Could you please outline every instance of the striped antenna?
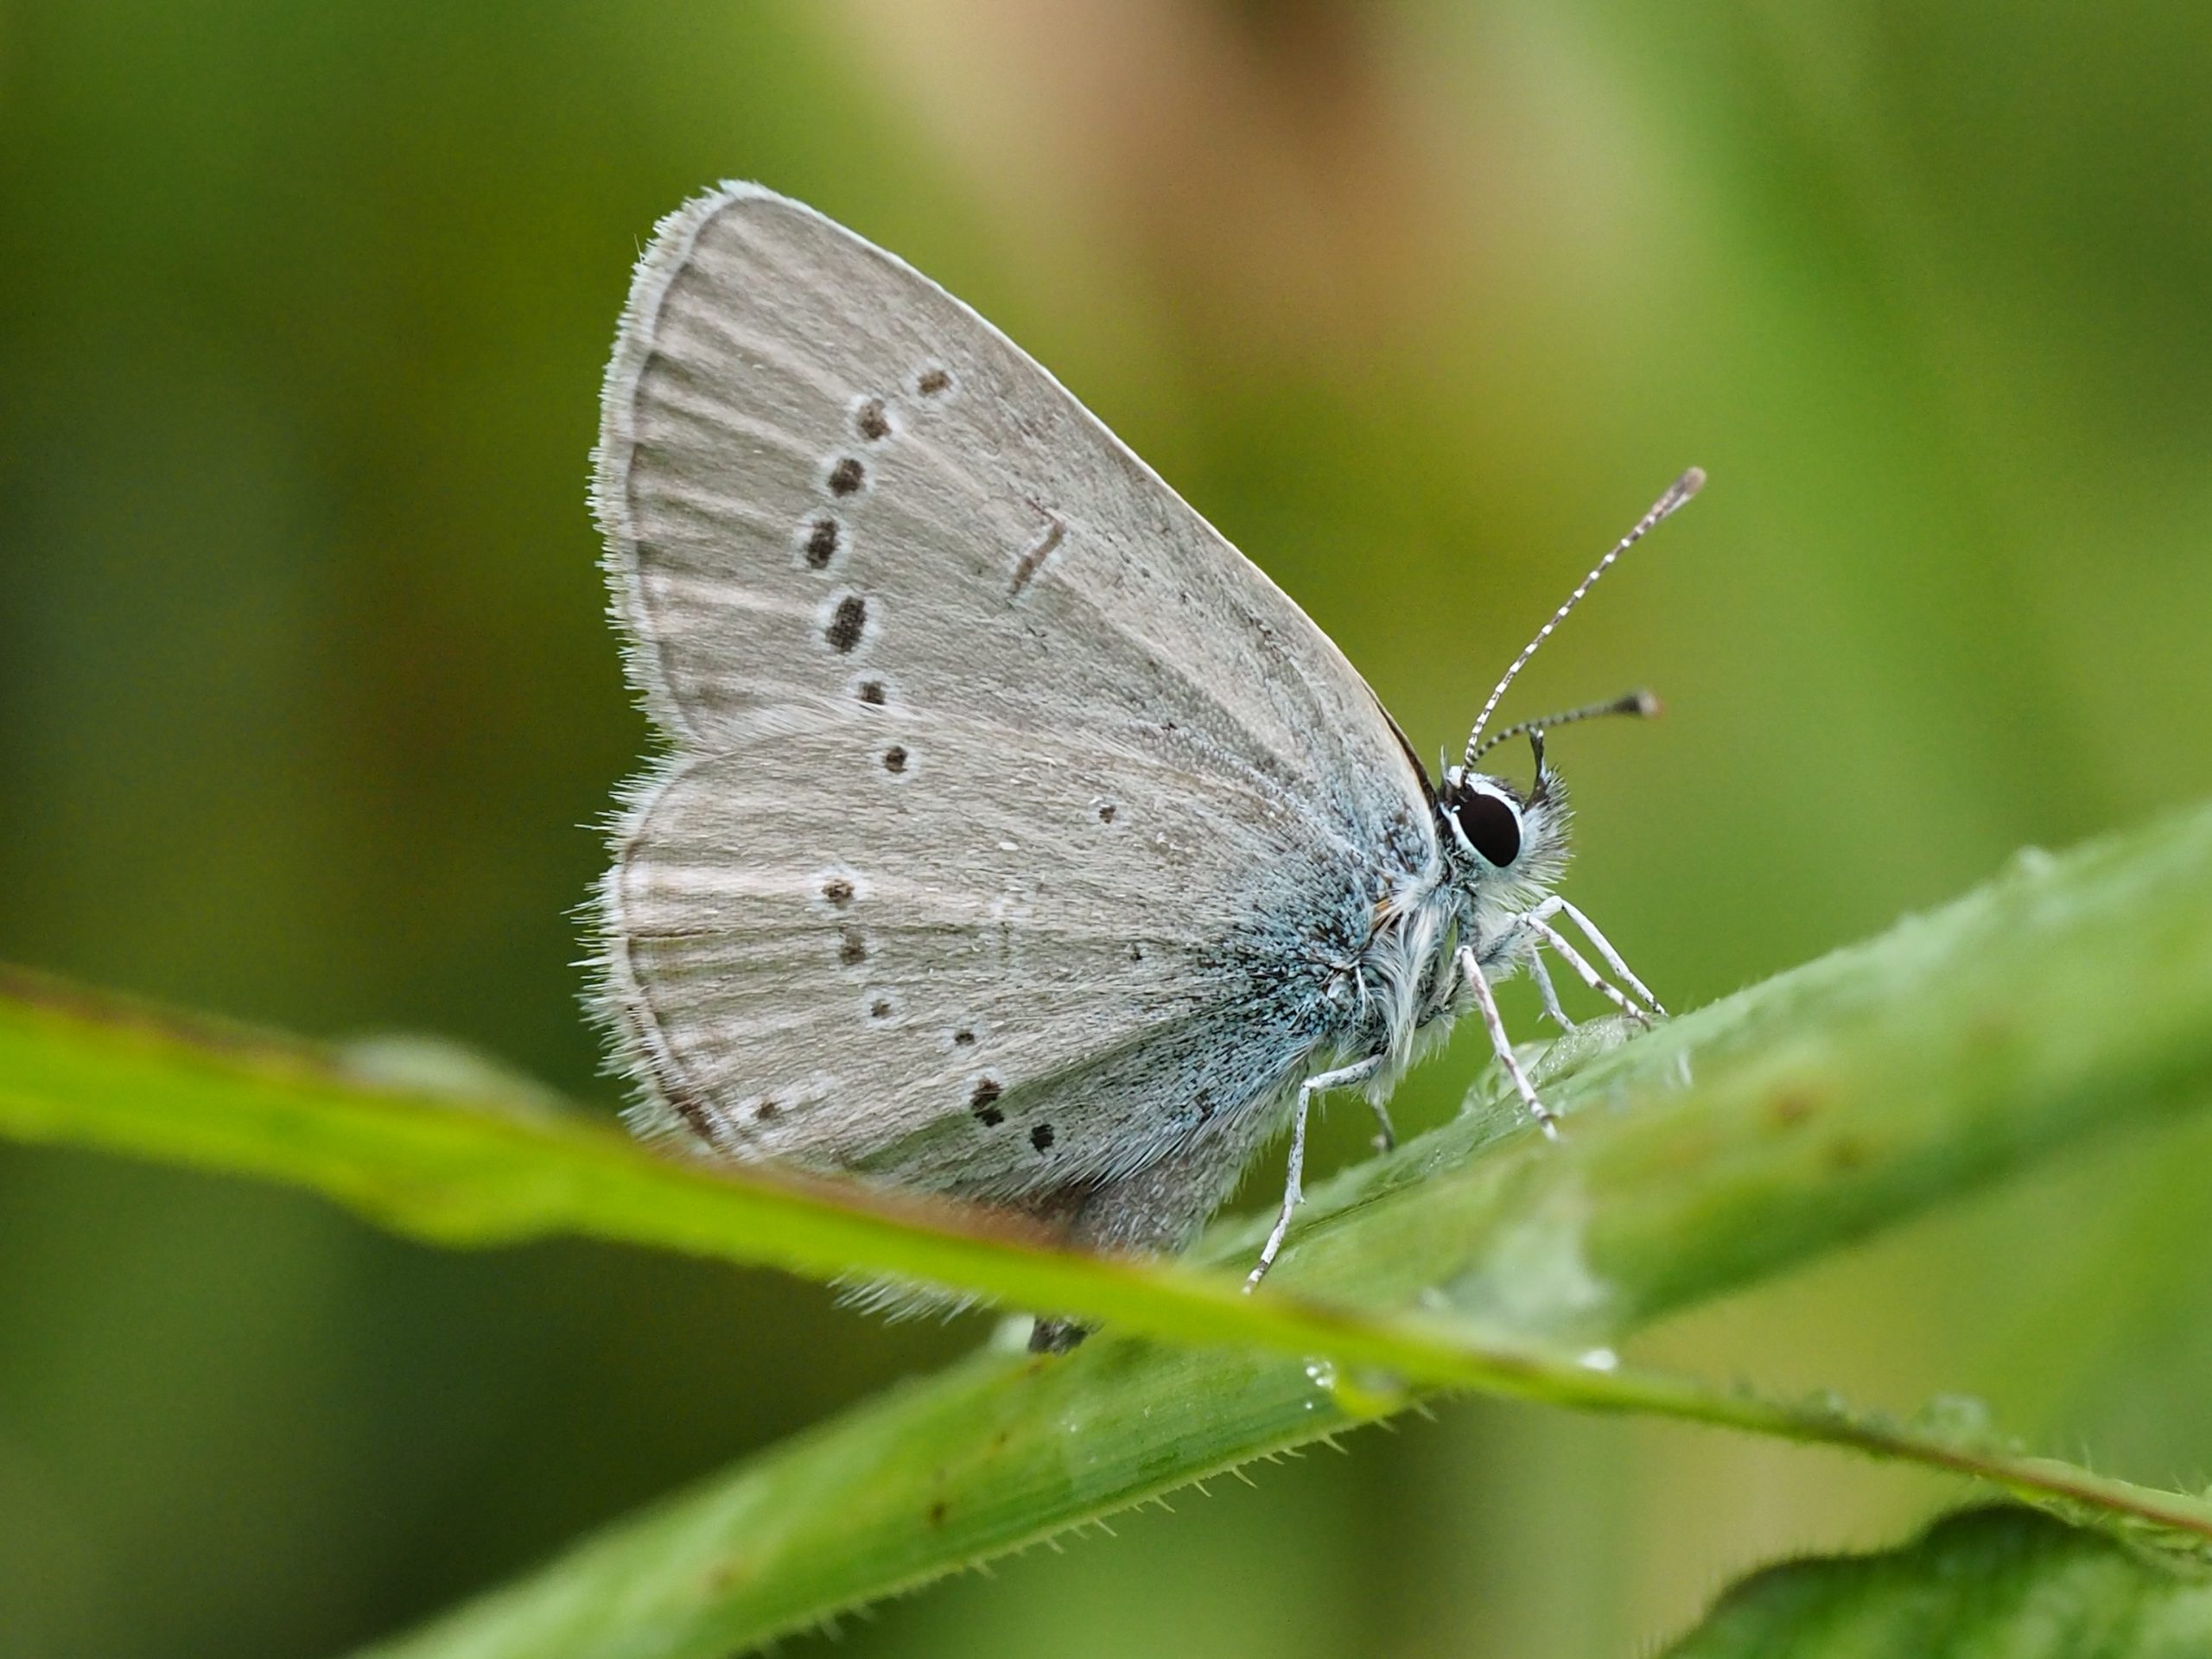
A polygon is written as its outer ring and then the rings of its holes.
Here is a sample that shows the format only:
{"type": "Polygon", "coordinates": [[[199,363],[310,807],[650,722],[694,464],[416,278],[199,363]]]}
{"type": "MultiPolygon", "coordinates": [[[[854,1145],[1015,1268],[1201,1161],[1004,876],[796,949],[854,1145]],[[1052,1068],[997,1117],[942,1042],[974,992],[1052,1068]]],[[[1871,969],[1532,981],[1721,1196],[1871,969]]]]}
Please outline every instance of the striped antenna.
{"type": "Polygon", "coordinates": [[[1487,753],[1516,737],[1532,732],[1547,732],[1557,727],[1593,718],[1618,715],[1631,715],[1646,719],[1657,717],[1662,709],[1658,698],[1648,690],[1639,690],[1605,702],[1580,707],[1541,718],[1523,721],[1494,733],[1467,755],[1465,765],[1471,768],[1487,753]]]}
{"type": "Polygon", "coordinates": [[[1510,685],[1552,632],[1609,569],[1652,528],[1686,504],[1703,486],[1706,474],[1694,467],[1682,474],[1633,527],[1587,575],[1514,660],[1481,709],[1467,743],[1464,764],[1471,767],[1484,747],[1481,741],[1487,723],[1510,685]]]}

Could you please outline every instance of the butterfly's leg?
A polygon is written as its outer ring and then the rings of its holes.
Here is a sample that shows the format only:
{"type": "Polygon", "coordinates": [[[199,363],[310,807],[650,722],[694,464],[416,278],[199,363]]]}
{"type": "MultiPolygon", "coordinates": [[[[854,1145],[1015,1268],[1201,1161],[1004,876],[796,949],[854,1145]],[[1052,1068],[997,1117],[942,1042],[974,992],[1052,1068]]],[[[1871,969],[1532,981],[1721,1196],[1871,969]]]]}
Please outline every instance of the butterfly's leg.
{"type": "Polygon", "coordinates": [[[1287,1181],[1277,1219],[1246,1282],[1247,1292],[1256,1287],[1269,1268],[1286,1236],[1294,1212],[1302,1200],[1302,1166],[1311,1091],[1310,1085],[1301,1086],[1294,1111],[1287,1161],[1287,1181]]]}
{"type": "Polygon", "coordinates": [[[1547,945],[1576,972],[1589,988],[1606,996],[1624,1014],[1648,1027],[1664,1013],[1637,1004],[1611,982],[1605,979],[1554,928],[1531,915],[1522,923],[1535,933],[1539,942],[1547,945]]]}
{"type": "Polygon", "coordinates": [[[1518,1062],[1491,989],[1471,947],[1462,946],[1459,954],[1460,969],[1484,1019],[1497,1058],[1508,1074],[1518,1095],[1547,1137],[1556,1140],[1560,1134],[1555,1116],[1541,1102],[1518,1062]]]}
{"type": "Polygon", "coordinates": [[[1669,1017],[1662,1003],[1626,964],[1625,961],[1589,918],[1571,902],[1555,894],[1537,909],[1567,916],[1596,949],[1602,958],[1630,989],[1662,1018],[1669,1017]]]}
{"type": "MultiPolygon", "coordinates": [[[[1558,999],[1556,989],[1541,955],[1532,939],[1524,959],[1530,976],[1535,982],[1544,1012],[1562,1032],[1571,1032],[1576,1028],[1576,1022],[1567,1014],[1558,999]]],[[[1532,925],[1546,934],[1552,931],[1540,924],[1532,925]]]]}
{"type": "Polygon", "coordinates": [[[1378,1131],[1373,1141],[1374,1149],[1379,1153],[1387,1153],[1395,1150],[1397,1143],[1394,1124],[1388,1111],[1386,1103],[1380,1100],[1370,1100],[1368,1103],[1378,1126],[1378,1131]]]}
{"type": "Polygon", "coordinates": [[[1302,1171],[1306,1125],[1312,1100],[1319,1091],[1363,1082],[1379,1068],[1384,1057],[1377,1055],[1309,1077],[1300,1086],[1293,1117],[1286,1185],[1277,1219],[1244,1286],[1248,1292],[1257,1286],[1271,1267],[1283,1243],[1294,1212],[1302,1201],[1302,1171]]]}
{"type": "MultiPolygon", "coordinates": [[[[1218,1103],[1213,1133],[1176,1147],[1140,1170],[1103,1184],[1088,1181],[1034,1195],[1015,1205],[1074,1249],[1103,1254],[1175,1255],[1187,1248],[1210,1215],[1219,1208],[1258,1147],[1281,1127],[1265,1097],[1229,1103],[1218,1103]]],[[[1031,1338],[1032,1351],[1065,1351],[1083,1340],[1090,1327],[1067,1317],[1039,1317],[1031,1338]]]]}

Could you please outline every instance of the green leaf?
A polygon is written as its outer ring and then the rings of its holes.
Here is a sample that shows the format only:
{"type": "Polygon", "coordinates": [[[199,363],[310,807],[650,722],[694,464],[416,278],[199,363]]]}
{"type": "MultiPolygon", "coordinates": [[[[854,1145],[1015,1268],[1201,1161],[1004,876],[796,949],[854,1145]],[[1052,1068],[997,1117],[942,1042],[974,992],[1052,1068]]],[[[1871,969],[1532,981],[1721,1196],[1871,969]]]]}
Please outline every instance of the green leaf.
{"type": "MultiPolygon", "coordinates": [[[[2212,1100],[2212,812],[2199,811],[2056,860],[2035,855],[1968,899],[1605,1052],[1556,1051],[1545,1090],[1571,1123],[1560,1147],[1516,1131],[1512,1109],[1479,1111],[1323,1191],[1265,1294],[1244,1298],[1229,1274],[1065,1256],[1014,1234],[961,1230],[939,1210],[648,1155],[600,1126],[517,1103],[499,1112],[363,1084],[334,1058],[226,1034],[223,1043],[41,995],[0,1008],[0,1129],[294,1180],[425,1236],[481,1243],[564,1230],[815,1272],[924,1280],[1108,1320],[1111,1334],[1062,1359],[991,1353],[864,1407],[586,1545],[551,1567],[391,1650],[412,1654],[710,1655],[790,1629],[1403,1403],[1414,1387],[1479,1388],[1597,1409],[1652,1411],[1905,1457],[2212,1535],[2206,1505],[2008,1453],[1976,1435],[1853,1418],[1827,1404],[1786,1408],[1632,1372],[1603,1350],[1654,1317],[1770,1274],[2064,1149],[2212,1100]]],[[[1200,1260],[1248,1260],[1254,1230],[1231,1224],[1212,1236],[1200,1260]]]]}
{"type": "Polygon", "coordinates": [[[1951,1659],[2194,1659],[2212,1651],[2212,1579],[2201,1566],[2161,1555],[2029,1509],[1993,1505],[1948,1516],[1909,1545],[1885,1554],[1796,1561],[1759,1572],[1729,1589],[1698,1628],[1667,1650],[1668,1659],[1869,1659],[1874,1656],[1942,1656],[1951,1659]]]}

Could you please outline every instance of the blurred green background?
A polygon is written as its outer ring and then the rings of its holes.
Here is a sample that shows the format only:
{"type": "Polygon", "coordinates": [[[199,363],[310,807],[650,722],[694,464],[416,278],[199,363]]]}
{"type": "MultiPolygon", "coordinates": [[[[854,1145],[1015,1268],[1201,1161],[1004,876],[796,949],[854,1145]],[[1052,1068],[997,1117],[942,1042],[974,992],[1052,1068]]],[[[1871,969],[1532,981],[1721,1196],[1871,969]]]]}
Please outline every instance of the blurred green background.
{"type": "MultiPolygon", "coordinates": [[[[617,674],[583,498],[598,378],[633,257],[656,217],[719,176],[766,180],[907,256],[1021,340],[1309,608],[1428,750],[1457,741],[1497,670],[1591,560],[1685,464],[1710,469],[1708,493],[1605,587],[1516,691],[1516,715],[1650,683],[1669,717],[1562,734],[1553,751],[1579,793],[1582,857],[1567,885],[1671,1004],[1689,1007],[1956,892],[2025,842],[2059,844],[2212,791],[2212,18],[2200,3],[2074,9],[1960,0],[1269,4],[1210,0],[634,5],[45,0],[0,16],[0,957],[318,1035],[441,1032],[609,1108],[576,999],[575,906],[601,862],[594,823],[645,741],[617,674]]],[[[524,1567],[582,1529],[974,1344],[982,1325],[883,1325],[798,1282],[578,1243],[463,1257],[395,1243],[304,1197],[75,1154],[0,1149],[0,1655],[330,1654],[524,1567]]],[[[1118,1523],[1120,1532],[937,1589],[849,1628],[842,1654],[1623,1654],[1681,1626],[1726,1577],[1783,1552],[1888,1541],[1948,1494],[1923,1478],[1688,1432],[1465,1403],[1118,1523]]],[[[2113,1148],[1651,1336],[1654,1359],[1906,1408],[1942,1389],[1977,1391],[2037,1442],[2157,1482],[2212,1472],[2211,1134],[2113,1148]]],[[[1446,1113],[1481,1056],[1478,1032],[1408,1084],[1401,1122],[1446,1113]]],[[[1330,1155],[1354,1155],[1368,1128],[1354,1109],[1328,1125],[1330,1155]]]]}

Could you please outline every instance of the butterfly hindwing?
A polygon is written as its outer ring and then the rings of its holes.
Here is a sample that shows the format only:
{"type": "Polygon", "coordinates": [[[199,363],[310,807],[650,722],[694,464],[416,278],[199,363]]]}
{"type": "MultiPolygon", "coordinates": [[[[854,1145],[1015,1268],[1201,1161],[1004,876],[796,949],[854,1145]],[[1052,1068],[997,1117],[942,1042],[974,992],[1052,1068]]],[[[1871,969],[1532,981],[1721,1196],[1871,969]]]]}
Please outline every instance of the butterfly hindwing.
{"type": "Polygon", "coordinates": [[[722,1150],[876,1172],[908,1185],[998,1195],[1124,1173],[1149,1154],[1278,1089],[1301,1053],[1300,986],[1280,963],[1343,954],[1365,922],[1365,891],[1294,815],[1250,799],[1247,787],[974,721],[878,713],[873,719],[792,723],[774,742],[678,760],[642,791],[606,889],[614,993],[659,1095],[722,1150]],[[1290,899],[1305,921],[1288,931],[1252,915],[1271,894],[1290,899]],[[906,769],[887,769],[884,754],[902,748],[906,769]]]}

